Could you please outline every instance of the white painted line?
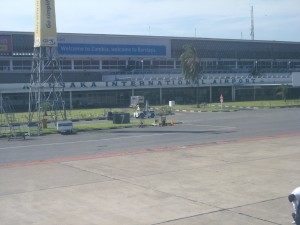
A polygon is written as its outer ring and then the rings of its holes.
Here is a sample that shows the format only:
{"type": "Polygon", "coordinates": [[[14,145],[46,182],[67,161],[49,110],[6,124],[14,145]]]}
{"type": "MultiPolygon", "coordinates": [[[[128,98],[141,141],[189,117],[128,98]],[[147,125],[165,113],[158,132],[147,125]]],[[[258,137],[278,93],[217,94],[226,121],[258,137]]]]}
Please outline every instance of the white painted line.
{"type": "MultiPolygon", "coordinates": [[[[31,145],[24,145],[9,147],[0,148],[0,150],[17,149],[34,147],[51,146],[55,146],[71,144],[81,143],[98,142],[113,140],[130,139],[135,138],[148,137],[166,135],[174,135],[174,133],[170,133],[166,132],[167,133],[150,134],[144,135],[139,135],[122,137],[118,137],[102,139],[95,139],[78,141],[68,142],[51,143],[47,144],[31,145]]],[[[181,126],[187,125],[189,126],[208,127],[210,128],[206,129],[201,129],[197,131],[200,131],[225,130],[236,129],[236,127],[223,126],[209,125],[200,125],[190,124],[184,123],[186,124],[181,124],[181,126]]]]}
{"type": "Polygon", "coordinates": [[[113,140],[128,139],[133,138],[148,137],[155,136],[159,136],[169,134],[173,134],[171,133],[162,133],[164,134],[158,133],[160,134],[138,135],[134,136],[120,137],[111,138],[101,139],[96,139],[81,141],[67,142],[51,143],[47,144],[31,145],[24,145],[9,147],[0,148],[0,150],[12,149],[25,148],[36,147],[47,146],[62,145],[71,144],[82,143],[95,142],[99,142],[113,140]]]}
{"type": "Polygon", "coordinates": [[[195,126],[204,127],[211,127],[216,129],[220,128],[221,129],[236,129],[236,127],[225,126],[211,125],[199,124],[195,124],[185,123],[181,125],[195,126]]]}

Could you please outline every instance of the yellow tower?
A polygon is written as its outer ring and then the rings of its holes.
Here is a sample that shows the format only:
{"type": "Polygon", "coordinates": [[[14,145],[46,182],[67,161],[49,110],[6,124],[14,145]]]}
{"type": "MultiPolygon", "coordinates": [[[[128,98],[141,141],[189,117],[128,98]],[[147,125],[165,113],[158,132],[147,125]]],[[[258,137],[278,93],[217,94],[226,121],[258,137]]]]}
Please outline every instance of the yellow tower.
{"type": "Polygon", "coordinates": [[[36,8],[34,40],[34,46],[33,59],[30,83],[29,104],[29,123],[33,123],[36,122],[38,127],[38,136],[40,133],[40,128],[47,128],[47,121],[52,121],[56,122],[59,120],[65,120],[66,118],[65,103],[63,99],[64,85],[57,49],[58,44],[57,41],[56,20],[55,15],[55,5],[54,0],[36,0],[36,8]]]}
{"type": "Polygon", "coordinates": [[[34,43],[34,47],[40,47],[44,46],[53,47],[57,47],[57,38],[56,23],[55,8],[55,4],[54,0],[36,0],[36,11],[35,24],[34,43]]]}

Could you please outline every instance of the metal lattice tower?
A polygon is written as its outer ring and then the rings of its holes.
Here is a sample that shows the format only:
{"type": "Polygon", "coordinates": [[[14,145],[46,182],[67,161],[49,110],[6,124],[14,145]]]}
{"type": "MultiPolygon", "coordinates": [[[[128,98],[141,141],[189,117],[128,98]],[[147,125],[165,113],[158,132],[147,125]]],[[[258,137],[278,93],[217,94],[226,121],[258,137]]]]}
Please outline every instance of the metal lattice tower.
{"type": "MultiPolygon", "coordinates": [[[[22,137],[24,140],[25,138],[24,132],[22,135],[21,132],[21,125],[17,120],[15,115],[15,111],[13,107],[10,103],[10,101],[8,97],[4,98],[0,95],[0,120],[1,130],[3,128],[1,127],[7,126],[9,129],[9,140],[12,139],[20,137],[22,137]],[[3,117],[4,115],[4,119],[3,117]]],[[[0,129],[0,135],[2,132],[0,129]]],[[[6,136],[8,134],[7,132],[6,136]]]]}
{"type": "Polygon", "coordinates": [[[57,57],[57,47],[38,47],[34,49],[31,78],[30,81],[29,109],[29,122],[32,122],[34,119],[34,115],[36,112],[37,116],[36,122],[40,123],[41,119],[41,113],[49,112],[52,119],[56,122],[58,118],[63,119],[66,119],[65,106],[63,95],[64,89],[64,84],[63,80],[62,73],[59,61],[57,57]]]}
{"type": "Polygon", "coordinates": [[[54,0],[43,1],[41,0],[36,0],[36,24],[33,59],[30,82],[29,105],[29,116],[28,114],[29,123],[37,122],[38,130],[38,134],[39,134],[42,116],[51,116],[51,120],[57,121],[58,119],[62,120],[66,120],[65,104],[63,96],[64,92],[64,85],[60,63],[57,50],[57,39],[55,15],[55,11],[54,0]]]}

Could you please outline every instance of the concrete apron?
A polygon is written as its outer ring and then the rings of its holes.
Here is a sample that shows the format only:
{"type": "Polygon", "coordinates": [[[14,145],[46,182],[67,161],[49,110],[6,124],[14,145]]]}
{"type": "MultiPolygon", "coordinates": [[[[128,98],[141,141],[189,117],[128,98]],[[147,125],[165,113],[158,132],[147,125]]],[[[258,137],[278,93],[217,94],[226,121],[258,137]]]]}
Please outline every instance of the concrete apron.
{"type": "Polygon", "coordinates": [[[300,185],[300,142],[299,135],[292,136],[213,144],[170,149],[164,149],[133,154],[110,155],[91,159],[57,162],[53,161],[47,163],[31,165],[12,165],[0,168],[0,225],[32,224],[43,225],[54,225],[58,224],[71,225],[148,225],[159,224],[174,225],[219,224],[238,225],[290,224],[292,208],[287,199],[288,194],[296,187],[300,185]]]}

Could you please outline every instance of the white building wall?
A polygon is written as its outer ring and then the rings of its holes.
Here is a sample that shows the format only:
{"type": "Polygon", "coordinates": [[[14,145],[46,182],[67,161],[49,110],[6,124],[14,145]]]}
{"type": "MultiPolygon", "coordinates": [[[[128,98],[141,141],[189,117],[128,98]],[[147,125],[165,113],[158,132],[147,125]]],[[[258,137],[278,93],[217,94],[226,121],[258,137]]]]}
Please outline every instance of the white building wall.
{"type": "Polygon", "coordinates": [[[292,85],[295,87],[300,87],[300,72],[293,72],[292,75],[292,85]]]}

